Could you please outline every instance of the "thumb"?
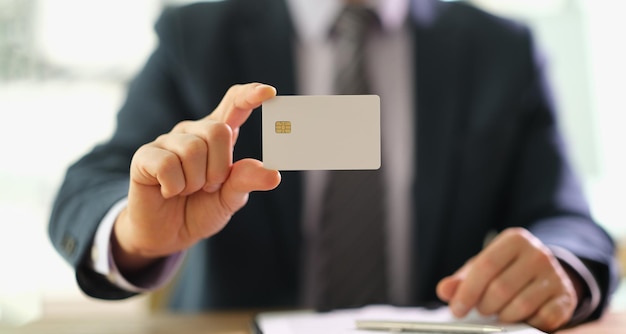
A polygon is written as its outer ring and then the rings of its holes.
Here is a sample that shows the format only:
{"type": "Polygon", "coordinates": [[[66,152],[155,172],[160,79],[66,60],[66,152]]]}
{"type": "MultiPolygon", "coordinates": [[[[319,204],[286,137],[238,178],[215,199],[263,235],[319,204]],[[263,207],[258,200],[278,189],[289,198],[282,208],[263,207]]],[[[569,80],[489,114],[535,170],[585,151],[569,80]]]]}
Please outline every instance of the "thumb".
{"type": "Polygon", "coordinates": [[[454,275],[443,278],[443,279],[439,282],[436,289],[437,295],[441,300],[445,302],[449,302],[455,294],[458,287],[462,281],[461,278],[454,275]]]}
{"type": "Polygon", "coordinates": [[[455,294],[459,286],[465,278],[470,267],[471,259],[460,268],[453,274],[449,276],[442,279],[438,284],[436,288],[436,292],[438,297],[442,300],[446,302],[451,300],[455,294]]]}
{"type": "Polygon", "coordinates": [[[264,191],[271,190],[277,187],[282,179],[280,173],[276,170],[265,169],[262,162],[254,159],[242,159],[233,164],[229,177],[222,187],[220,194],[223,202],[233,213],[245,205],[248,199],[248,194],[253,191],[264,191]]]}

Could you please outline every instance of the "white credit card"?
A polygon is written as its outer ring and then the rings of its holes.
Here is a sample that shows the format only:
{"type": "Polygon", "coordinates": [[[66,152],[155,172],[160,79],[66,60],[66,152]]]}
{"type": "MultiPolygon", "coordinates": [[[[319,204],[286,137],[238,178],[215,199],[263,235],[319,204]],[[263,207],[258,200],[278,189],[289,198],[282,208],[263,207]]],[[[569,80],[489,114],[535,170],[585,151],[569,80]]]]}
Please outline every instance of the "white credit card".
{"type": "Polygon", "coordinates": [[[376,95],[330,95],[326,96],[277,96],[263,103],[262,108],[262,145],[264,166],[269,169],[284,170],[363,170],[380,168],[381,161],[380,108],[380,98],[376,95]]]}

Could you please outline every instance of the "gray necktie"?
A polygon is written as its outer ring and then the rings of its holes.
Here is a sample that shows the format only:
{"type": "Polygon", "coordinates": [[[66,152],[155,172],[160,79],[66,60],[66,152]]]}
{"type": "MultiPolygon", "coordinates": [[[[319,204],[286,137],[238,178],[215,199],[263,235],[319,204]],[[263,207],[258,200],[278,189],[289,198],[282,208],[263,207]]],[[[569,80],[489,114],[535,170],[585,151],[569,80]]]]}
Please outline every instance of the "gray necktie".
{"type": "MultiPolygon", "coordinates": [[[[324,199],[320,225],[316,277],[320,289],[317,293],[316,307],[320,310],[363,306],[367,304],[384,303],[387,297],[385,257],[384,211],[382,175],[379,169],[374,171],[334,171],[330,173],[324,199]]],[[[337,46],[337,62],[335,88],[336,94],[366,94],[371,93],[365,70],[365,55],[364,44],[367,31],[376,19],[371,11],[362,6],[348,5],[341,14],[333,31],[337,46]]]]}

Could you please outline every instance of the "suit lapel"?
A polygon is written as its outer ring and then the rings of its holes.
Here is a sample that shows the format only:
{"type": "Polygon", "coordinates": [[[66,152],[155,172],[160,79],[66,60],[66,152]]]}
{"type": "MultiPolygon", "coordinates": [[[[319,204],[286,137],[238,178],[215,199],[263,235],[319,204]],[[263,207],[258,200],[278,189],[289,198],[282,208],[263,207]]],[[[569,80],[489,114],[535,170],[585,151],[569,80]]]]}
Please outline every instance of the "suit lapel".
{"type": "MultiPolygon", "coordinates": [[[[285,3],[277,0],[258,0],[245,2],[247,7],[236,12],[244,12],[244,17],[237,17],[237,23],[233,25],[237,31],[236,39],[238,44],[235,57],[241,57],[240,62],[241,66],[237,80],[241,82],[261,82],[270,84],[276,87],[279,95],[292,95],[296,92],[295,77],[295,63],[293,53],[293,29],[285,3]]],[[[266,202],[267,210],[272,215],[267,223],[272,229],[281,250],[277,256],[284,257],[285,275],[293,273],[299,274],[301,234],[299,221],[301,220],[301,174],[297,172],[282,172],[282,180],[278,188],[268,193],[263,197],[266,202]]],[[[261,141],[261,112],[255,111],[247,122],[245,131],[253,132],[261,141]]],[[[294,278],[293,282],[299,281],[294,278]]]]}
{"type": "Polygon", "coordinates": [[[467,41],[461,40],[461,32],[457,25],[440,22],[451,18],[445,11],[449,6],[432,2],[428,12],[420,11],[421,16],[414,15],[416,55],[415,78],[417,116],[417,151],[415,164],[417,168],[416,186],[414,190],[417,207],[414,238],[418,241],[414,243],[416,258],[413,267],[419,275],[414,291],[416,300],[431,300],[434,296],[434,286],[437,282],[437,265],[444,251],[443,247],[450,247],[442,241],[442,232],[449,227],[451,214],[445,207],[454,201],[455,171],[460,162],[455,160],[458,155],[461,125],[466,105],[466,93],[467,74],[466,55],[467,41]]]}
{"type": "MultiPolygon", "coordinates": [[[[415,300],[432,300],[434,296],[434,287],[438,279],[437,261],[441,261],[443,250],[442,233],[450,224],[450,211],[446,210],[446,205],[453,199],[458,152],[464,112],[467,101],[468,65],[467,51],[470,41],[461,39],[460,25],[440,23],[444,20],[454,20],[453,15],[445,15],[448,4],[423,1],[431,5],[424,8],[418,5],[413,17],[416,50],[415,65],[415,92],[418,115],[416,119],[417,139],[417,181],[415,191],[417,210],[415,243],[417,258],[413,268],[419,273],[433,273],[433,275],[421,275],[414,292],[415,300]]],[[[293,95],[296,91],[293,46],[293,29],[284,1],[272,0],[258,0],[243,10],[247,15],[236,20],[242,24],[236,24],[238,45],[235,56],[240,58],[241,69],[236,81],[243,82],[259,81],[275,85],[280,95],[293,95]]],[[[286,266],[284,273],[300,273],[301,234],[299,222],[301,218],[301,174],[296,172],[282,173],[283,179],[278,189],[268,193],[266,205],[271,206],[269,212],[276,212],[270,223],[278,235],[277,242],[282,242],[286,266]]],[[[260,113],[256,112],[249,118],[247,132],[255,132],[260,141],[260,113]]]]}

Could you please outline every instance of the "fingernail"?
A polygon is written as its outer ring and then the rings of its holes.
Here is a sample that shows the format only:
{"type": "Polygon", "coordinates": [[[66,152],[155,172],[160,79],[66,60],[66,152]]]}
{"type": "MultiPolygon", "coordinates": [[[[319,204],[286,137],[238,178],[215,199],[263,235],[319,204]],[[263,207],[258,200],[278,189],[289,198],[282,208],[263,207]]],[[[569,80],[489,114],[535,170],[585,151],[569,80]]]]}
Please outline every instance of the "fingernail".
{"type": "Polygon", "coordinates": [[[274,89],[272,90],[276,91],[276,88],[272,86],[265,84],[261,84],[257,86],[256,85],[255,90],[260,90],[268,88],[274,89]]]}
{"type": "Polygon", "coordinates": [[[451,307],[452,310],[455,315],[462,316],[466,314],[467,310],[467,308],[463,303],[459,302],[456,302],[452,304],[451,307]]]}

